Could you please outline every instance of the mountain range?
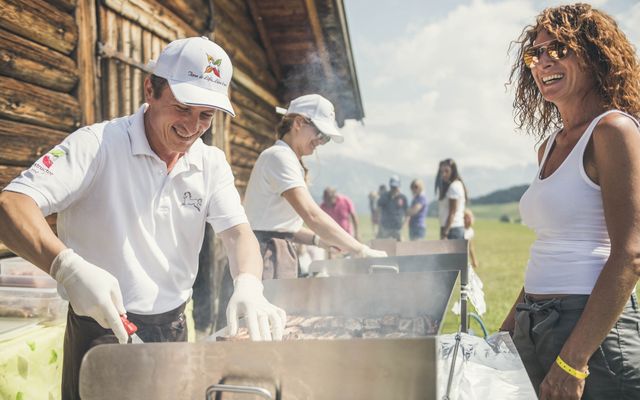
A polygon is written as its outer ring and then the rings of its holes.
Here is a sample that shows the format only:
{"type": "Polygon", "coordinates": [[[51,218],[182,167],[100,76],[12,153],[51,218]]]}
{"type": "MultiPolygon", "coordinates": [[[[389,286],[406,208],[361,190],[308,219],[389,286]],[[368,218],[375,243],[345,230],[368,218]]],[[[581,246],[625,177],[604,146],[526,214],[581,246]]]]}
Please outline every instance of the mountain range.
{"type": "MultiPolygon", "coordinates": [[[[433,200],[434,194],[433,187],[436,173],[437,165],[425,165],[423,173],[412,175],[377,165],[372,162],[359,160],[351,158],[325,155],[321,157],[312,156],[304,159],[305,164],[309,170],[308,180],[310,192],[316,201],[321,202],[324,189],[329,186],[335,187],[339,193],[346,195],[354,202],[357,213],[368,213],[368,194],[373,191],[377,191],[380,185],[387,184],[390,176],[399,175],[401,182],[401,190],[410,200],[411,196],[409,188],[410,181],[419,177],[425,184],[425,190],[429,201],[433,200]]],[[[487,201],[502,202],[498,199],[505,193],[479,200],[484,196],[496,191],[507,190],[515,186],[522,186],[507,196],[517,196],[517,192],[523,191],[535,175],[538,167],[534,164],[508,167],[465,167],[459,166],[459,171],[468,190],[472,202],[481,201],[477,204],[488,204],[487,201]]]]}

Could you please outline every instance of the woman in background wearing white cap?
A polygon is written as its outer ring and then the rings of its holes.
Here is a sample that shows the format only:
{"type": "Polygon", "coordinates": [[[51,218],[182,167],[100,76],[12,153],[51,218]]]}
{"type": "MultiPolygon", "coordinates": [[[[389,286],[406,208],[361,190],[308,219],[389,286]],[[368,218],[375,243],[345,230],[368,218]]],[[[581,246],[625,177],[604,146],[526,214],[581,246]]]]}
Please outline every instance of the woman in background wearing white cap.
{"type": "Polygon", "coordinates": [[[441,228],[440,235],[441,239],[464,239],[464,212],[466,204],[467,195],[466,188],[459,174],[457,166],[454,160],[450,159],[445,159],[439,163],[439,168],[435,184],[435,193],[439,194],[438,206],[439,220],[441,228]]]}
{"type": "Polygon", "coordinates": [[[330,101],[317,94],[311,94],[294,99],[277,127],[278,139],[274,145],[261,153],[251,173],[244,201],[245,210],[251,226],[259,241],[264,263],[263,279],[298,277],[298,261],[293,242],[326,247],[333,246],[359,257],[385,257],[387,253],[371,249],[356,240],[337,224],[314,200],[308,190],[305,180],[305,169],[302,163],[301,157],[311,155],[317,147],[333,140],[340,143],[344,140],[336,125],[334,108],[330,101]],[[303,228],[303,224],[307,225],[310,229],[303,228]]]}

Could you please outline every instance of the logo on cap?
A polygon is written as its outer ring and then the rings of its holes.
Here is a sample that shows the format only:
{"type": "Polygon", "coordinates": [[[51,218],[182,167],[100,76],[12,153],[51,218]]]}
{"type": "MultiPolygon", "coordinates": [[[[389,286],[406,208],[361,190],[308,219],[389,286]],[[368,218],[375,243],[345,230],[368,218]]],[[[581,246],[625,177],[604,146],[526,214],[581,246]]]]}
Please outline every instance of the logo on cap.
{"type": "Polygon", "coordinates": [[[220,78],[220,68],[222,61],[222,59],[217,59],[211,55],[207,54],[207,58],[208,64],[206,68],[205,69],[204,74],[211,73],[212,73],[219,78],[220,78]]]}

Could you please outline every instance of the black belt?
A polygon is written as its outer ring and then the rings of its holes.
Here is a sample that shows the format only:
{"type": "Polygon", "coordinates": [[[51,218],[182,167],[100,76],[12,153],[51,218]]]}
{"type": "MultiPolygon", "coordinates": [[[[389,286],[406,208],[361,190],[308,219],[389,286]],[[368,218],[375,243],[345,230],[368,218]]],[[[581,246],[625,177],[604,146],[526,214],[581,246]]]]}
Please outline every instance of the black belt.
{"type": "Polygon", "coordinates": [[[127,312],[128,319],[134,321],[139,321],[145,324],[154,325],[163,325],[170,324],[179,319],[183,313],[186,307],[186,302],[176,308],[172,310],[165,312],[157,314],[153,314],[149,315],[132,313],[133,312],[127,312]]]}
{"type": "Polygon", "coordinates": [[[294,234],[295,233],[289,232],[267,231],[255,230],[253,231],[258,241],[263,242],[273,238],[289,240],[293,240],[294,234]]]}

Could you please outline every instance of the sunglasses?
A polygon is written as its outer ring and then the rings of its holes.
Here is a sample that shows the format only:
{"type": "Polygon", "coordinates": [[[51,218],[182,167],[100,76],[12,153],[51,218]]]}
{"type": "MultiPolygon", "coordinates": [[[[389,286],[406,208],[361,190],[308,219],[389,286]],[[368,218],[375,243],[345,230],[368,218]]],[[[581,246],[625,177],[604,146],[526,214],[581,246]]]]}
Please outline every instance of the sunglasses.
{"type": "Polygon", "coordinates": [[[551,59],[556,60],[560,60],[567,56],[568,52],[568,47],[567,45],[556,40],[551,40],[541,44],[527,48],[523,53],[524,64],[529,68],[532,69],[538,64],[542,55],[546,52],[551,59]]]}
{"type": "Polygon", "coordinates": [[[325,134],[318,129],[312,121],[305,120],[305,123],[310,126],[315,130],[317,139],[319,139],[321,145],[323,145],[329,142],[331,138],[330,136],[325,134]]]}

